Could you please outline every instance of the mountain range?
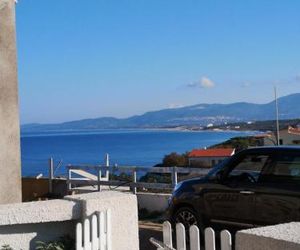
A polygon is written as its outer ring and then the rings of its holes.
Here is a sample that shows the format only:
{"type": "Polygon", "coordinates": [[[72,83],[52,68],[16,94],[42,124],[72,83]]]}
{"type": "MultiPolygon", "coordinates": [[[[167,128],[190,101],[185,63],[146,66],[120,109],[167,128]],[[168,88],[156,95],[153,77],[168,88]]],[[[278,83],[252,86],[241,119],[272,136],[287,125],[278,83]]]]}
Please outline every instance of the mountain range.
{"type": "MultiPolygon", "coordinates": [[[[39,131],[64,130],[77,130],[100,129],[138,128],[155,128],[181,126],[206,126],[210,124],[218,125],[228,123],[255,121],[274,120],[275,118],[275,101],[264,104],[259,104],[243,102],[239,102],[230,104],[200,104],[189,106],[148,112],[144,114],[125,118],[104,117],[92,119],[79,120],[55,124],[26,124],[21,126],[22,132],[39,131]]],[[[300,93],[297,93],[282,97],[278,99],[280,119],[293,119],[300,118],[300,93]]]]}

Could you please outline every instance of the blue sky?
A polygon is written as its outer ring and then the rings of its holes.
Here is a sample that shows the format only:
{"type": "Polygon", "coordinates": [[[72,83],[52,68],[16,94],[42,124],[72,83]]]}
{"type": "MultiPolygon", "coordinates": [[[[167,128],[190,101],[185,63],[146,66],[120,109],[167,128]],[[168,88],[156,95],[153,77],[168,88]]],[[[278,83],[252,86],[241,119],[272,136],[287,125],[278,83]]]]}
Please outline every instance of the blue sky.
{"type": "Polygon", "coordinates": [[[300,1],[253,0],[186,1],[178,0],[88,0],[20,0],[17,6],[17,26],[21,123],[39,122],[48,123],[105,116],[125,117],[147,111],[200,103],[227,103],[241,101],[263,103],[271,101],[273,97],[273,85],[277,84],[280,96],[300,92],[300,1]]]}

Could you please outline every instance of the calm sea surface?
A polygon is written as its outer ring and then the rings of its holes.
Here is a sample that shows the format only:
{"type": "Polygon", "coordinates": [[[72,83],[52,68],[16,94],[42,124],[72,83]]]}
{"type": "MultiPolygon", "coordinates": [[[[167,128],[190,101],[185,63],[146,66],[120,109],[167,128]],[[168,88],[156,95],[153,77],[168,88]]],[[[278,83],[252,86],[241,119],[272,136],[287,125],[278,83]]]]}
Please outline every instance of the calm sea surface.
{"type": "MultiPolygon", "coordinates": [[[[178,131],[142,130],[101,130],[92,132],[86,131],[76,132],[38,133],[40,134],[30,133],[23,133],[21,137],[22,165],[22,176],[29,176],[41,173],[48,175],[48,161],[49,157],[53,157],[56,164],[61,160],[63,161],[63,166],[70,164],[103,164],[105,152],[110,154],[111,164],[140,166],[149,167],[161,162],[162,158],[167,154],[171,152],[183,153],[194,148],[206,147],[223,141],[236,136],[243,136],[251,134],[250,132],[200,132],[178,131]]],[[[55,174],[60,174],[65,173],[64,167],[60,167],[55,174]]]]}

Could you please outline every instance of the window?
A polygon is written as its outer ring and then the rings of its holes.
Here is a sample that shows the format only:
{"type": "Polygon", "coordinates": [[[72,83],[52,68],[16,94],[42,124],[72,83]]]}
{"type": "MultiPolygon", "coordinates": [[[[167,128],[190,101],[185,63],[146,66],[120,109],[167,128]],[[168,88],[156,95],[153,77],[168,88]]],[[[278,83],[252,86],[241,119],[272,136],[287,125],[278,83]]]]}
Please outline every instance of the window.
{"type": "Polygon", "coordinates": [[[277,181],[296,182],[300,183],[300,154],[282,154],[277,157],[277,158],[269,173],[266,174],[266,177],[264,177],[264,180],[271,181],[277,181]]]}
{"type": "Polygon", "coordinates": [[[265,165],[269,163],[270,157],[269,155],[247,155],[240,161],[239,161],[229,174],[228,178],[233,178],[241,176],[248,176],[252,177],[253,181],[257,181],[259,176],[265,165]]]}

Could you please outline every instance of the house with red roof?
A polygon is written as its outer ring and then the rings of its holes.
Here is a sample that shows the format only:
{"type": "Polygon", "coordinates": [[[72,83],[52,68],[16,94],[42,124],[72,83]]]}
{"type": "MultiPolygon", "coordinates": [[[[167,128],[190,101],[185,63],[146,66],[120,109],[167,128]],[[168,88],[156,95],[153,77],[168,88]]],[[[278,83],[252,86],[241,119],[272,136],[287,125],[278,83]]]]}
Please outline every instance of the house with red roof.
{"type": "Polygon", "coordinates": [[[223,148],[207,149],[203,148],[205,149],[195,149],[191,151],[188,155],[189,162],[189,166],[194,167],[210,168],[226,159],[227,158],[235,154],[235,149],[233,148],[223,148]]]}

